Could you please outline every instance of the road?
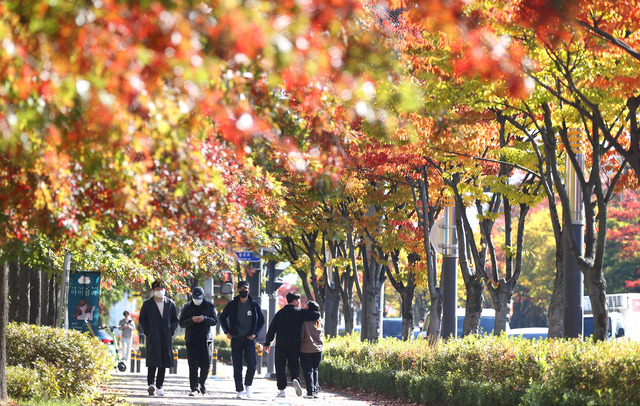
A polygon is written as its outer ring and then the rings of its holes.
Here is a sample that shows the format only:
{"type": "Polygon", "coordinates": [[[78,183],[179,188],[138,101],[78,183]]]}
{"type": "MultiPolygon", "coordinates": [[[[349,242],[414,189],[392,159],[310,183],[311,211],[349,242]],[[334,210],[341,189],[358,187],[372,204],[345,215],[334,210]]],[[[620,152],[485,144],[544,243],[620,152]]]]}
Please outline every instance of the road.
{"type": "Polygon", "coordinates": [[[252,398],[235,399],[236,395],[232,367],[224,364],[217,364],[217,376],[209,376],[207,383],[207,395],[194,397],[189,396],[188,369],[186,360],[179,360],[177,374],[167,374],[163,388],[165,397],[149,396],[147,391],[146,372],[143,359],[141,373],[121,372],[113,372],[113,379],[108,388],[108,393],[124,398],[133,405],[141,405],[249,405],[253,404],[280,405],[345,405],[349,406],[382,405],[390,404],[389,402],[373,401],[369,399],[362,399],[343,393],[322,390],[318,399],[306,399],[296,396],[293,387],[289,386],[286,390],[287,398],[276,398],[277,390],[275,380],[265,378],[265,368],[261,374],[256,374],[252,387],[254,394],[252,398]]]}

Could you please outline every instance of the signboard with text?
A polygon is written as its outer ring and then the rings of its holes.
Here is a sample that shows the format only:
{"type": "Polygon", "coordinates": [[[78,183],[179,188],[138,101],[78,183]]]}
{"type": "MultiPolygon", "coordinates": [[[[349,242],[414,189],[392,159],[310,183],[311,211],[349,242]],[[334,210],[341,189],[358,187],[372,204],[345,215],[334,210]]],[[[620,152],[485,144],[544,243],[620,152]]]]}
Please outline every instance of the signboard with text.
{"type": "Polygon", "coordinates": [[[68,315],[69,328],[84,331],[88,330],[84,321],[89,323],[96,332],[98,328],[99,302],[100,298],[100,272],[93,272],[83,271],[70,274],[67,315],[68,315]]]}
{"type": "Polygon", "coordinates": [[[255,255],[253,251],[238,251],[240,252],[236,252],[236,254],[239,260],[245,262],[258,262],[260,261],[260,257],[255,255]]]}

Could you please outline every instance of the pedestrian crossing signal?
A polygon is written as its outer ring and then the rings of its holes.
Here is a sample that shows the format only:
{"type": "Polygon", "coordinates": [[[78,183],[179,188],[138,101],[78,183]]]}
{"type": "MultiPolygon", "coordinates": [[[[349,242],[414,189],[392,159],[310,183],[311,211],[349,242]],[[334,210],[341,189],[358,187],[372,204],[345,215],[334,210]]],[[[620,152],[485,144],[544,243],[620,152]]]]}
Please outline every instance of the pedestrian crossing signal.
{"type": "Polygon", "coordinates": [[[226,271],[222,271],[222,276],[220,286],[220,293],[223,294],[233,294],[234,290],[233,283],[234,285],[232,272],[228,270],[224,270],[226,271]]]}

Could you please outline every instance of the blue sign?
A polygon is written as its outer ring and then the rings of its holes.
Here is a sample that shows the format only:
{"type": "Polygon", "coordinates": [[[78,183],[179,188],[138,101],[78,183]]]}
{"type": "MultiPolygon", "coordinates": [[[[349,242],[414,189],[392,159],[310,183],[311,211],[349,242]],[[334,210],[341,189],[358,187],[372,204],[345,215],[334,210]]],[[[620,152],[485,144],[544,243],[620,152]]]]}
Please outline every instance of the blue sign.
{"type": "Polygon", "coordinates": [[[261,258],[255,255],[253,251],[239,251],[241,252],[236,252],[236,254],[239,260],[245,262],[257,262],[261,260],[261,258]]]}
{"type": "Polygon", "coordinates": [[[67,314],[68,316],[69,328],[82,331],[86,331],[85,321],[92,325],[95,332],[98,328],[99,305],[100,295],[100,272],[90,272],[84,271],[72,273],[70,277],[67,314]]]}

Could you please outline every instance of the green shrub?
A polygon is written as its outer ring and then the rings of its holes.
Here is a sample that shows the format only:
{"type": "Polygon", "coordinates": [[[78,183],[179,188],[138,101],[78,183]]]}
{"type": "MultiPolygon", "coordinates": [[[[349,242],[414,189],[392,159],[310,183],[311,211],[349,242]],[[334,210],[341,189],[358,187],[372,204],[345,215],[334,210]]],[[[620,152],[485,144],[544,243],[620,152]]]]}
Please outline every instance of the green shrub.
{"type": "Polygon", "coordinates": [[[215,335],[213,339],[214,341],[214,348],[219,348],[217,349],[224,348],[230,348],[230,341],[227,337],[226,335],[222,334],[218,335],[215,335]]]}
{"type": "Polygon", "coordinates": [[[320,369],[321,381],[341,387],[351,387],[433,405],[589,405],[640,404],[640,392],[634,387],[640,379],[640,344],[629,341],[597,342],[553,339],[532,341],[505,336],[471,336],[460,339],[442,340],[433,348],[421,340],[403,342],[396,340],[380,340],[376,342],[363,342],[357,337],[335,337],[326,342],[323,362],[320,369]]]}
{"type": "MultiPolygon", "coordinates": [[[[96,338],[72,330],[68,330],[24,324],[10,323],[7,327],[7,366],[21,366],[22,370],[14,369],[14,381],[17,385],[24,380],[23,373],[27,370],[33,370],[33,377],[43,383],[35,386],[42,392],[32,395],[46,398],[69,397],[83,398],[88,399],[97,393],[99,387],[109,379],[110,372],[114,367],[113,358],[106,345],[96,338]]],[[[22,389],[13,387],[8,390],[21,394],[22,389]]]]}
{"type": "Polygon", "coordinates": [[[185,336],[183,335],[179,335],[181,336],[176,336],[174,337],[172,342],[174,347],[177,346],[184,346],[186,345],[185,336]]]}

